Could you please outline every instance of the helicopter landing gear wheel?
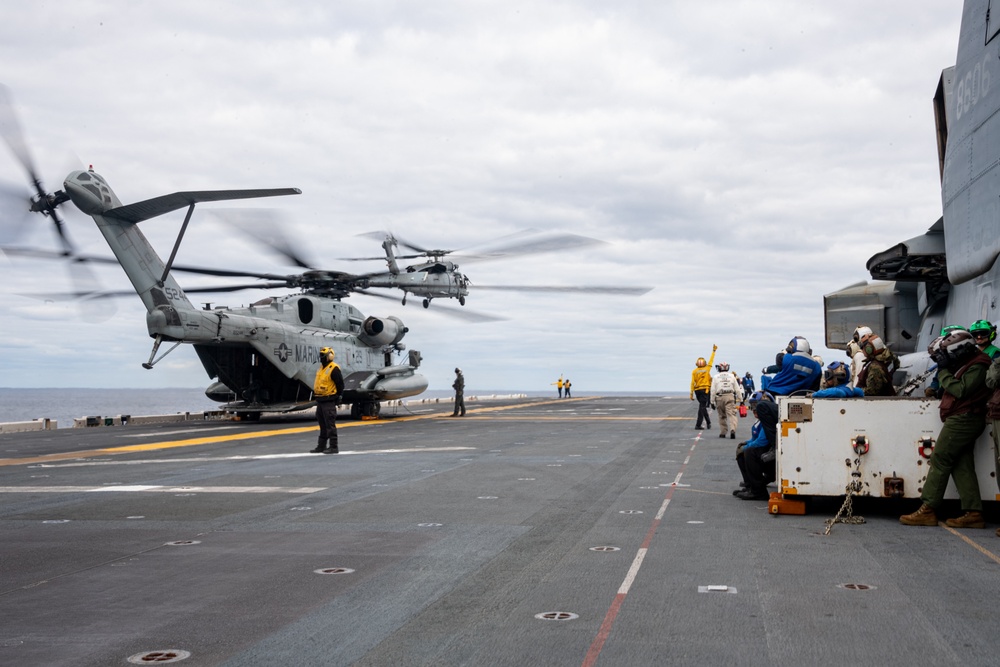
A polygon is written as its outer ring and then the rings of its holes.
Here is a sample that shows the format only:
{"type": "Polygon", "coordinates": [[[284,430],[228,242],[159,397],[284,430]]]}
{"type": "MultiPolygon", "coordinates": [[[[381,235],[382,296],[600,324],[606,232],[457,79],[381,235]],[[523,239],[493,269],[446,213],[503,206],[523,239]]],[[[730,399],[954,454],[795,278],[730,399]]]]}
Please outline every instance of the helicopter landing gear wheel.
{"type": "Polygon", "coordinates": [[[425,309],[429,307],[430,301],[430,299],[427,299],[425,298],[422,303],[422,304],[425,309]]]}
{"type": "Polygon", "coordinates": [[[381,405],[379,401],[364,401],[352,404],[351,409],[351,418],[355,420],[360,420],[366,417],[371,418],[379,418],[381,405]]]}
{"type": "Polygon", "coordinates": [[[404,292],[404,296],[402,300],[401,305],[406,306],[407,296],[404,292]]]}
{"type": "Polygon", "coordinates": [[[466,302],[466,300],[464,296],[460,296],[459,298],[459,302],[461,306],[464,306],[466,302]]]}

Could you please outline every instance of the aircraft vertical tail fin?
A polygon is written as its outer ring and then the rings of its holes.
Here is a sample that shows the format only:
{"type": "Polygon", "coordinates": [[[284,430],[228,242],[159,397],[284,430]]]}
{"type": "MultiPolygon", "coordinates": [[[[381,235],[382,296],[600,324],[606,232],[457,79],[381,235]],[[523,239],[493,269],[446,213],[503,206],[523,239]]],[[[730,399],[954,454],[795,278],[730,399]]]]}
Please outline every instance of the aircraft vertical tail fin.
{"type": "Polygon", "coordinates": [[[149,312],[161,311],[170,319],[170,314],[174,309],[191,310],[195,308],[169,272],[196,203],[300,194],[297,188],[176,192],[123,206],[101,176],[91,171],[78,171],[70,174],[63,184],[68,195],[79,209],[93,217],[109,245],[149,312]],[[167,263],[163,261],[138,227],[138,223],[186,207],[188,212],[167,263]]]}

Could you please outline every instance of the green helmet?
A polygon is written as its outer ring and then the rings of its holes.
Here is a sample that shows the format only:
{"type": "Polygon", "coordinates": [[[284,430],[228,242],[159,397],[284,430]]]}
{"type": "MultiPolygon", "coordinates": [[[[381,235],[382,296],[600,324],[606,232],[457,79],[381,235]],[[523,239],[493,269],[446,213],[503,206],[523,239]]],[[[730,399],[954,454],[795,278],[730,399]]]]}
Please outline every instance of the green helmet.
{"type": "Polygon", "coordinates": [[[996,339],[997,327],[988,321],[984,320],[977,320],[968,329],[970,333],[972,333],[974,338],[980,338],[985,334],[990,342],[996,339]]]}
{"type": "Polygon", "coordinates": [[[957,330],[966,330],[965,328],[959,325],[947,325],[942,328],[939,335],[942,337],[946,336],[950,333],[957,330]]]}

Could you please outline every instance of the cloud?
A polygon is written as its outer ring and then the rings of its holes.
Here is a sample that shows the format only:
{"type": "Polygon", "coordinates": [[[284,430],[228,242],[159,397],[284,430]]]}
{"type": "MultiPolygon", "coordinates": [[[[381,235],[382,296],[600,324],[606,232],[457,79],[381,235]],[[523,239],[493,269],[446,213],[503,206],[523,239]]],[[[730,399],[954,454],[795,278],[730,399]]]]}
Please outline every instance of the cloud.
{"type": "MultiPolygon", "coordinates": [[[[357,270],[380,263],[344,265],[337,257],[379,255],[378,243],[356,234],[388,228],[422,245],[465,248],[528,228],[583,234],[611,242],[607,246],[462,266],[474,283],[654,285],[655,291],[637,298],[472,292],[467,307],[507,316],[506,323],[468,325],[419,307],[358,296],[351,301],[368,314],[398,314],[411,329],[404,342],[423,352],[432,388],[448,388],[455,364],[464,368],[470,388],[534,389],[566,372],[581,390],[686,390],[694,358],[708,354],[714,341],[735,370],[757,372],[792,335],[805,335],[829,360],[841,352],[823,349],[822,295],[865,278],[866,257],[925,230],[941,213],[931,98],[940,70],[954,61],[960,9],[948,3],[914,12],[909,4],[828,3],[501,2],[337,4],[254,2],[224,9],[185,0],[164,5],[85,3],[8,8],[0,35],[0,77],[13,91],[45,185],[57,189],[71,151],[103,174],[126,203],[178,190],[300,186],[303,195],[265,202],[286,212],[286,233],[305,245],[320,267],[357,270]]],[[[109,323],[89,323],[64,305],[28,303],[19,294],[71,285],[61,266],[16,257],[0,265],[0,369],[7,386],[45,386],[62,380],[77,386],[196,386],[209,384],[193,350],[181,347],[149,373],[140,368],[151,346],[138,299],[124,299],[109,323]],[[52,351],[69,345],[75,352],[55,370],[52,351]]],[[[198,213],[177,258],[184,263],[283,273],[294,271],[246,237],[198,213]]],[[[183,218],[182,212],[143,223],[143,231],[166,257],[183,218]]],[[[69,218],[72,236],[87,252],[106,253],[105,244],[88,217],[69,218]]],[[[204,297],[216,304],[239,306],[265,295],[249,292],[204,297]]],[[[106,289],[129,288],[120,268],[95,270],[106,289]]],[[[53,245],[51,231],[35,218],[29,241],[53,245]]],[[[20,183],[16,162],[0,156],[0,179],[20,183]]],[[[214,283],[185,276],[181,285],[214,283]]]]}

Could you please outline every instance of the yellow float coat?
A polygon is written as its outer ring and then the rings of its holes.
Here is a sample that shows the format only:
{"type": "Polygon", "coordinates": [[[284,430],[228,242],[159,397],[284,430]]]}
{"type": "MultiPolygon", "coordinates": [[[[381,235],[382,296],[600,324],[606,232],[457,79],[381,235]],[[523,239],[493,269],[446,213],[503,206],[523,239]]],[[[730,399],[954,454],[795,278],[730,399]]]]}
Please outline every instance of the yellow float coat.
{"type": "Polygon", "coordinates": [[[696,390],[710,391],[712,380],[711,370],[714,361],[715,351],[714,349],[705,367],[699,368],[696,367],[692,372],[690,394],[692,398],[696,390]]]}

